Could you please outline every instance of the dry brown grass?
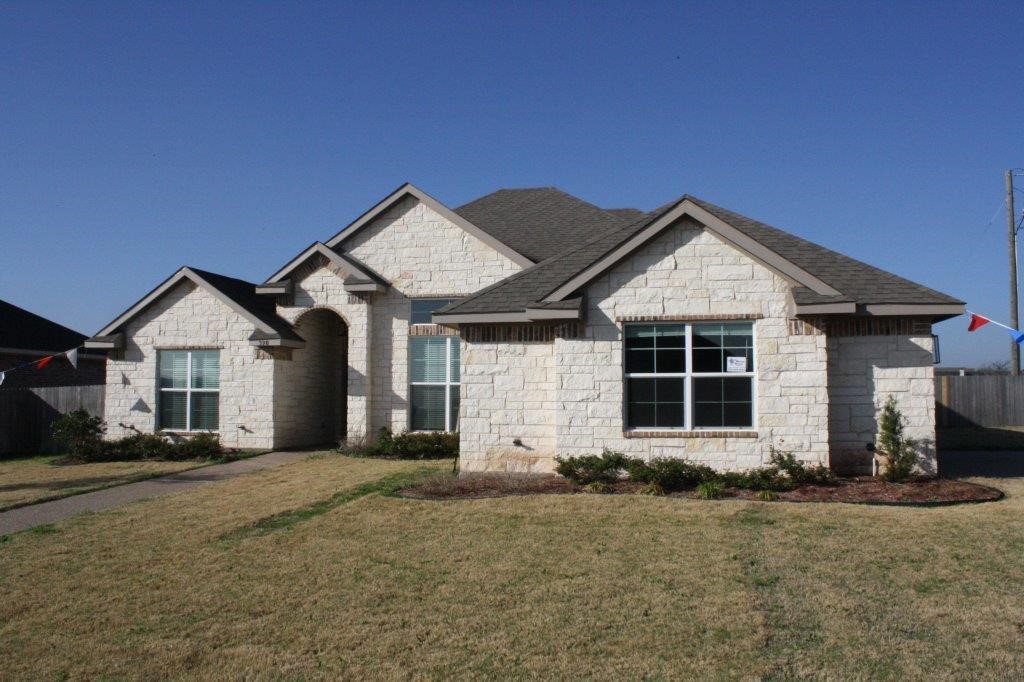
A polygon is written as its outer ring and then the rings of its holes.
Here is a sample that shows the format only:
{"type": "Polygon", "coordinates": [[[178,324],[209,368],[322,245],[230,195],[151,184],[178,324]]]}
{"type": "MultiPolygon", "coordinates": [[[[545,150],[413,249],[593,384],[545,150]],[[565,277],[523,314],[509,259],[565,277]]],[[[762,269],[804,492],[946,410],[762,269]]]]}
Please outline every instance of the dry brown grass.
{"type": "Polygon", "coordinates": [[[228,541],[231,531],[425,463],[386,462],[327,456],[57,525],[56,532],[18,534],[0,545],[0,659],[9,678],[381,678],[509,677],[734,678],[1021,678],[1024,670],[1024,481],[1001,482],[1008,499],[995,503],[936,509],[876,508],[844,505],[701,501],[626,495],[544,495],[449,501],[364,496],[269,533],[228,541]]]}
{"type": "Polygon", "coordinates": [[[199,465],[195,462],[142,461],[126,462],[109,462],[67,465],[52,464],[56,457],[36,457],[22,459],[0,460],[0,510],[35,502],[62,497],[192,468],[199,465]]]}

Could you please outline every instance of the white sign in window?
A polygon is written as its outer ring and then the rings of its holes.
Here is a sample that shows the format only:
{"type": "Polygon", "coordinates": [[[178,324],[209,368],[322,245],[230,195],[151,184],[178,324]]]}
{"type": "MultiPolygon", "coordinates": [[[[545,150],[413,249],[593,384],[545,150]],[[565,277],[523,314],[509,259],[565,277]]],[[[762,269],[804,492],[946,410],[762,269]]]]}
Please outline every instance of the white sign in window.
{"type": "Polygon", "coordinates": [[[732,373],[742,373],[747,372],[747,358],[744,356],[729,356],[727,359],[727,372],[732,373]]]}

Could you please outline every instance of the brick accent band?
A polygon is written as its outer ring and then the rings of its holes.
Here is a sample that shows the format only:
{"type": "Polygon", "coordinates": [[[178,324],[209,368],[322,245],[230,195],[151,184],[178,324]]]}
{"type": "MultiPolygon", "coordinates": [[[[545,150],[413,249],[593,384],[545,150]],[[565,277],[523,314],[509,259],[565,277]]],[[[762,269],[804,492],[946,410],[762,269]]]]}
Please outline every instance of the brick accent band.
{"type": "Polygon", "coordinates": [[[868,316],[866,317],[808,318],[804,320],[791,320],[791,331],[793,323],[800,323],[824,330],[827,335],[837,337],[878,336],[930,336],[932,332],[931,322],[904,317],[868,316]]]}
{"type": "Polygon", "coordinates": [[[458,332],[456,328],[433,324],[415,324],[409,326],[409,336],[457,336],[458,332]]]}
{"type": "Polygon", "coordinates": [[[576,339],[582,336],[582,325],[576,321],[566,323],[532,323],[488,325],[463,325],[461,335],[466,342],[551,342],[556,338],[576,339]]]}
{"type": "Polygon", "coordinates": [[[636,315],[618,316],[614,319],[618,322],[653,322],[664,321],[687,322],[718,321],[741,321],[763,319],[763,314],[704,314],[702,315],[636,315]]]}

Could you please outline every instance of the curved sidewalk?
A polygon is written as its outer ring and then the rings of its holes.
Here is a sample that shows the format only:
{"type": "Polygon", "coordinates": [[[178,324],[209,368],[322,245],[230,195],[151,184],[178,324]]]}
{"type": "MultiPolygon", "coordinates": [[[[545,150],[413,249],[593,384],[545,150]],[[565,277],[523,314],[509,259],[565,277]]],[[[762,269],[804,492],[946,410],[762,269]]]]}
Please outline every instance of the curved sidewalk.
{"type": "Polygon", "coordinates": [[[192,488],[209,483],[220,481],[302,460],[311,455],[312,451],[294,452],[273,452],[242,460],[188,470],[177,473],[18,508],[0,513],[0,536],[29,529],[35,526],[57,522],[86,511],[100,511],[135,501],[159,496],[192,488]]]}

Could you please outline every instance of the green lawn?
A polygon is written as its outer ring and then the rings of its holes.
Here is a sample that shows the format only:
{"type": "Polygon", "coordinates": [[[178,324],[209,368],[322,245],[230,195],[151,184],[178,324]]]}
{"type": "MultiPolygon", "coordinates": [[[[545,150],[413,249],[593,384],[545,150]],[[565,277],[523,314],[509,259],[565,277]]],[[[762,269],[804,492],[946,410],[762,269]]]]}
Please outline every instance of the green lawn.
{"type": "Polygon", "coordinates": [[[330,455],[67,522],[0,541],[0,654],[5,678],[450,678],[704,678],[941,679],[1024,678],[1024,480],[990,481],[1008,493],[1003,502],[931,509],[697,500],[640,496],[531,496],[448,502],[421,501],[382,496],[411,471],[427,467],[450,470],[450,461],[431,464],[351,459],[330,455]]]}

